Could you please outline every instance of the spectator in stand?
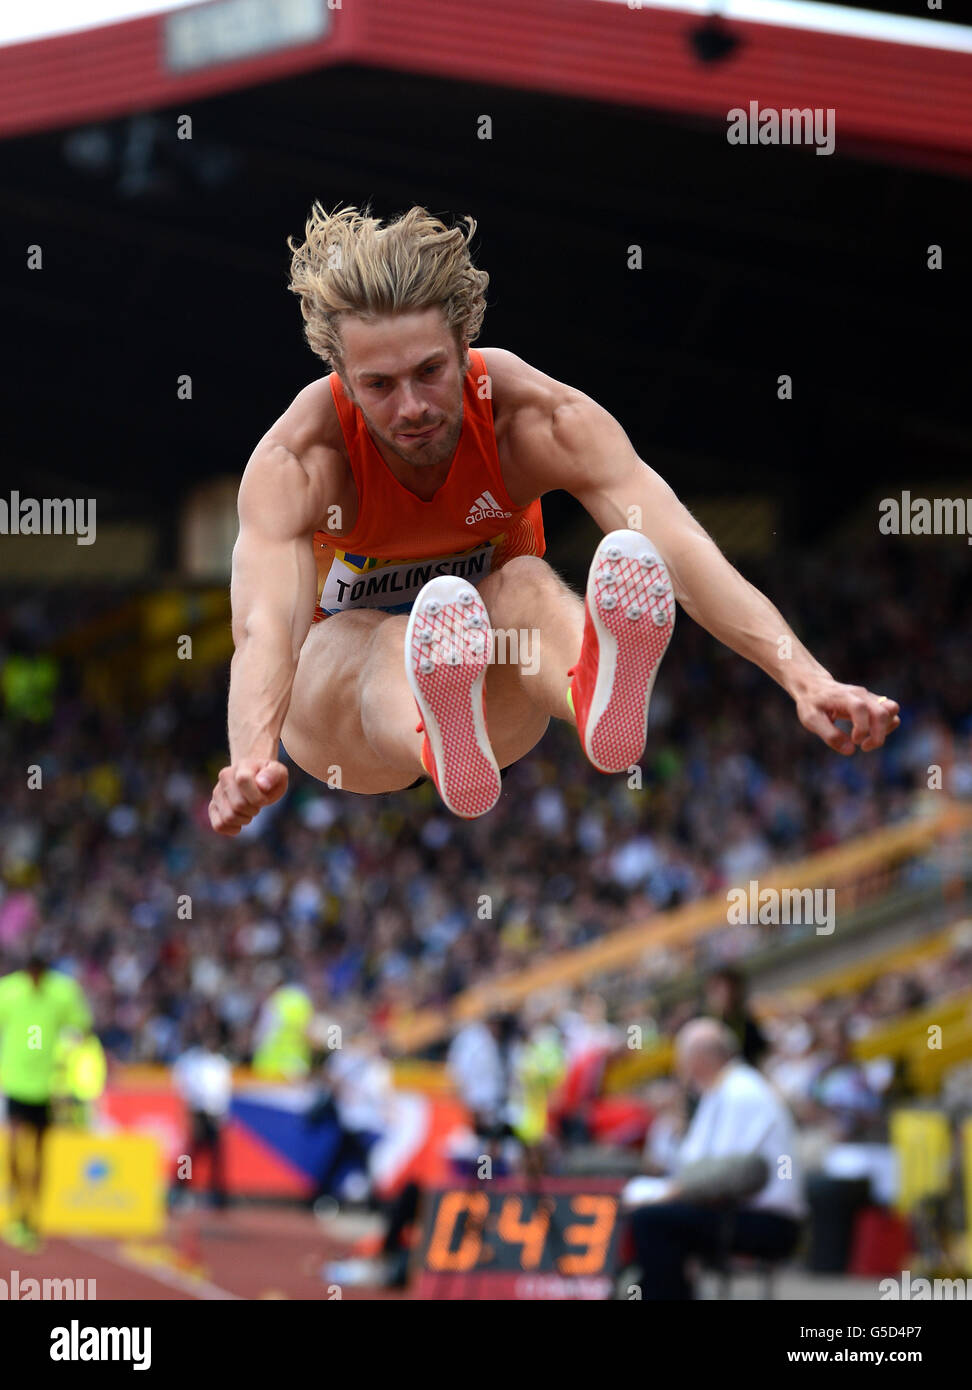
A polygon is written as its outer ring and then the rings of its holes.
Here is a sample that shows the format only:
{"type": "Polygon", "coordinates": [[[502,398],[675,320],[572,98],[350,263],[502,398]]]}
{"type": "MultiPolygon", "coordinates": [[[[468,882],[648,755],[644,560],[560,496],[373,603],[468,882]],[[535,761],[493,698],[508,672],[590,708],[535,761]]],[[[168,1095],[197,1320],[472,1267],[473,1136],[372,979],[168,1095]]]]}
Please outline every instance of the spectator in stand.
{"type": "Polygon", "coordinates": [[[560,1026],[563,1035],[566,1073],[562,1087],[552,1107],[562,1135],[567,1141],[588,1142],[592,1135],[587,1111],[599,1094],[608,1058],[623,1044],[622,1031],[608,1021],[607,1003],[604,997],[590,990],[582,997],[578,1008],[569,1010],[561,1017],[560,1026]]]}
{"type": "MultiPolygon", "coordinates": [[[[530,758],[510,769],[498,807],[479,825],[445,818],[428,786],[384,800],[379,815],[370,800],[318,786],[292,769],[289,795],[234,844],[216,844],[207,827],[208,769],[225,742],[225,671],[206,674],[193,662],[193,682],[124,709],[84,696],[68,655],[40,722],[0,722],[0,760],[12,766],[27,726],[44,793],[11,782],[0,807],[0,971],[14,968],[26,936],[41,920],[53,954],[89,992],[107,1052],[118,1060],[170,1064],[186,1049],[195,1010],[211,1004],[239,1057],[257,1050],[261,1005],[293,964],[314,998],[358,1006],[377,1029],[397,1015],[424,1008],[447,1010],[455,996],[506,969],[518,969],[641,920],[658,909],[720,890],[719,860],[726,850],[760,871],[912,814],[930,763],[942,764],[947,795],[970,795],[972,754],[967,665],[972,643],[972,596],[967,553],[937,552],[934,566],[885,539],[838,566],[827,554],[753,562],[753,581],[780,596],[827,667],[856,670],[869,686],[893,691],[907,715],[895,741],[869,761],[836,758],[790,720],[781,696],[761,673],[722,655],[704,631],[686,624],[676,635],[653,699],[653,733],[643,765],[643,791],[598,774],[573,756],[573,730],[555,723],[530,758]],[[715,661],[729,698],[715,713],[711,701],[715,661]],[[192,896],[192,922],[180,917],[181,895],[192,896]],[[743,715],[758,701],[759,722],[743,715]],[[484,893],[492,915],[480,917],[484,893]]],[[[598,983],[615,1016],[679,975],[719,965],[729,944],[737,964],[766,939],[755,927],[723,927],[691,946],[660,946],[640,968],[598,983]]],[[[0,605],[0,664],[15,650],[66,652],[78,622],[114,611],[118,594],[86,591],[0,605]]],[[[954,988],[945,966],[917,983],[930,999],[954,988]]],[[[300,1042],[281,1063],[305,1076],[307,1057],[300,1042]]],[[[880,993],[863,1011],[866,1022],[893,1004],[880,993]]],[[[671,1032],[671,1015],[657,1019],[661,1032],[671,1032]]],[[[282,1060],[260,1055],[276,1073],[282,1060]]]]}
{"type": "Polygon", "coordinates": [[[813,1022],[799,1014],[776,1021],[776,1044],[765,1069],[770,1080],[790,1107],[798,1124],[811,1123],[815,1116],[815,1109],[811,1097],[813,1083],[821,1068],[823,1060],[813,1022]]]}
{"type": "Polygon", "coordinates": [[[853,1057],[852,1046],[845,1017],[838,1015],[825,1020],[820,1031],[826,1059],[810,1087],[810,1100],[816,1108],[817,1116],[827,1127],[832,1138],[839,1142],[877,1142],[886,1139],[886,1127],[881,1096],[873,1087],[866,1068],[853,1057]]]}
{"type": "Polygon", "coordinates": [[[768,1041],[747,1007],[745,978],[739,970],[726,966],[713,971],[705,981],[705,1014],[724,1023],[736,1037],[742,1058],[751,1066],[758,1069],[769,1048],[768,1041]]]}

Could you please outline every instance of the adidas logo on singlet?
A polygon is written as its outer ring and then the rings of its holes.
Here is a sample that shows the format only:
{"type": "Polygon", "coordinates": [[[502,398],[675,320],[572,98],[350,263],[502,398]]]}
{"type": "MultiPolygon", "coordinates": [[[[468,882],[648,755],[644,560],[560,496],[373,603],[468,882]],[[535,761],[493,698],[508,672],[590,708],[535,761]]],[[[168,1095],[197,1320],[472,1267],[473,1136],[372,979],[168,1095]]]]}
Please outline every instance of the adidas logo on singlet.
{"type": "Polygon", "coordinates": [[[512,512],[502,509],[489,491],[484,491],[471,506],[465,520],[467,525],[476,524],[487,518],[511,518],[512,512]]]}

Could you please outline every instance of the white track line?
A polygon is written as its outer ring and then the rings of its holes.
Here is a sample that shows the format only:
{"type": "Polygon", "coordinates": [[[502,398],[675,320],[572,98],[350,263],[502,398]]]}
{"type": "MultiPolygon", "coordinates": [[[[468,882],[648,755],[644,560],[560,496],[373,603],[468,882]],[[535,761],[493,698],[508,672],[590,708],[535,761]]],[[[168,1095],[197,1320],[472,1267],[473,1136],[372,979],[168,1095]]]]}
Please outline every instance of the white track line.
{"type": "Polygon", "coordinates": [[[85,1241],[62,1238],[64,1243],[86,1254],[102,1258],[123,1268],[132,1270],[167,1286],[189,1294],[201,1300],[212,1301],[243,1301],[242,1297],[206,1280],[163,1267],[145,1264],[125,1256],[119,1252],[102,1250],[85,1241]]]}

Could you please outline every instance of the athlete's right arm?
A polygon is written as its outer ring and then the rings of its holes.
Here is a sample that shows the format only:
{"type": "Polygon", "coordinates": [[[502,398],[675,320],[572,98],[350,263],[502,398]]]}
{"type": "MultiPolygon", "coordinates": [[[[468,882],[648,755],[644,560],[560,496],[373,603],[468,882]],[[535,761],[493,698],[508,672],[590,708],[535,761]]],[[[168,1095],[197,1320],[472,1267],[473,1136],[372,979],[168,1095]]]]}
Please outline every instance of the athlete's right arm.
{"type": "Polygon", "coordinates": [[[300,651],[312,621],[316,598],[316,567],[311,539],[322,514],[320,486],[285,446],[264,440],[251,457],[242,481],[239,496],[240,529],[233,555],[231,591],[234,652],[231,667],[228,718],[230,765],[221,770],[209,808],[210,821],[217,832],[233,836],[264,807],[280,799],[287,787],[287,770],[277,757],[279,739],[288,708],[300,651]]]}

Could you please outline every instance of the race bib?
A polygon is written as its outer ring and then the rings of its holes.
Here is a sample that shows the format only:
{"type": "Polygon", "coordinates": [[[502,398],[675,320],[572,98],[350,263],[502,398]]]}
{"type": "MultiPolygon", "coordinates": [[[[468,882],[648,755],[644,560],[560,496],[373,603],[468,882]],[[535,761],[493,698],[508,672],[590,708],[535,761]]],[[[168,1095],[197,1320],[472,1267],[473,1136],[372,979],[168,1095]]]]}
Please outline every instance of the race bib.
{"type": "Polygon", "coordinates": [[[441,575],[457,575],[476,585],[491,571],[495,540],[467,551],[424,560],[382,560],[336,551],[324,580],[319,607],[328,615],[354,608],[379,608],[388,612],[409,612],[420,590],[431,578],[441,575]]]}

